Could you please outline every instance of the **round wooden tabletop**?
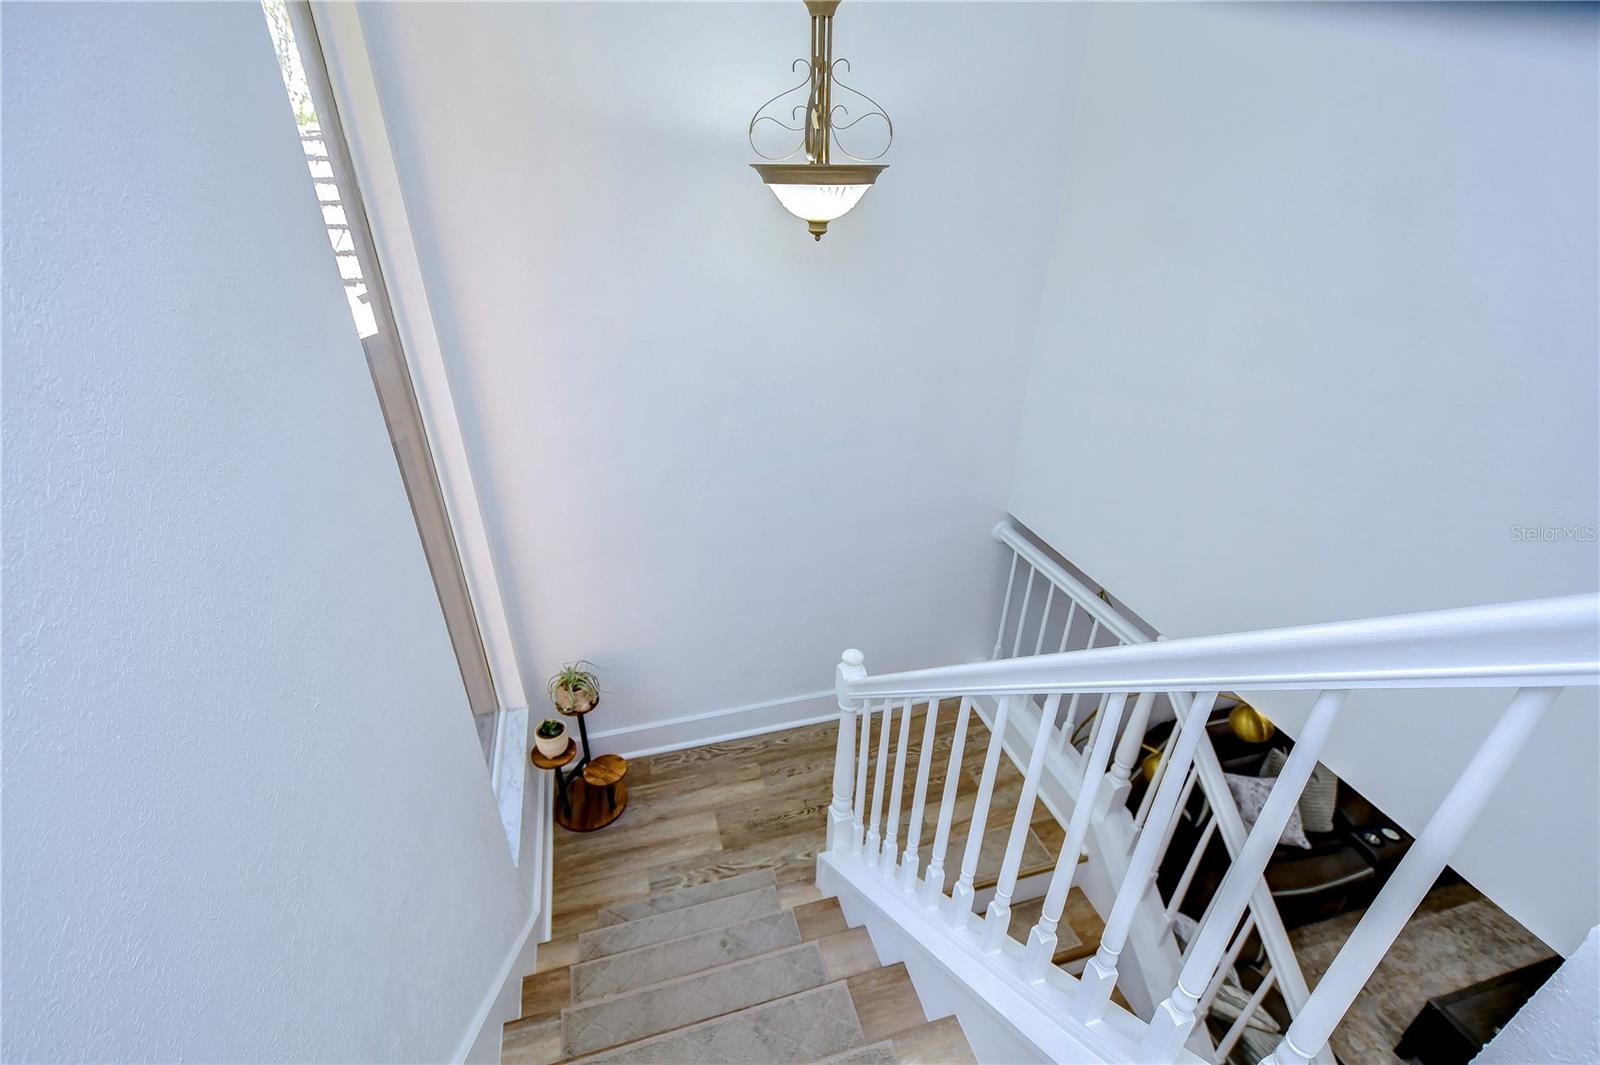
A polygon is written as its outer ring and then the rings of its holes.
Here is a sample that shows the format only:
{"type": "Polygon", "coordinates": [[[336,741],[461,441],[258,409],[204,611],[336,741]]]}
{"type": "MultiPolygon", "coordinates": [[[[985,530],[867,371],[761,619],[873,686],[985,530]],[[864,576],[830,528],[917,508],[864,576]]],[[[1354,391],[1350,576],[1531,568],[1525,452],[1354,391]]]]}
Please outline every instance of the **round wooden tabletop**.
{"type": "Polygon", "coordinates": [[[593,786],[603,787],[613,785],[624,778],[626,771],[626,760],[617,754],[604,754],[594,758],[584,767],[582,774],[584,781],[593,786]]]}
{"type": "Polygon", "coordinates": [[[560,754],[554,757],[546,757],[537,747],[531,748],[530,757],[533,765],[538,768],[548,770],[558,769],[572,762],[577,754],[577,744],[575,740],[569,739],[566,749],[560,754]]]}

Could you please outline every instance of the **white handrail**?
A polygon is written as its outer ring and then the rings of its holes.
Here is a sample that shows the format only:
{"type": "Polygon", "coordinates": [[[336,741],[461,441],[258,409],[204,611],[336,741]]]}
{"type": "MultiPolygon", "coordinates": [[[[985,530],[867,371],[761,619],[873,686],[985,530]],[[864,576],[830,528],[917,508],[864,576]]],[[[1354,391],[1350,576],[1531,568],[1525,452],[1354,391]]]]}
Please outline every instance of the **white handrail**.
{"type": "Polygon", "coordinates": [[[1106,629],[1126,643],[1141,643],[1150,641],[1150,637],[1132,623],[1129,619],[1100,598],[1096,592],[1072,575],[1024,536],[1009,521],[1001,521],[992,530],[993,538],[1009,547],[1015,554],[1067,594],[1070,600],[1077,603],[1106,629]]]}
{"type": "Polygon", "coordinates": [[[1600,684],[1600,594],[1580,595],[1252,632],[1187,638],[853,678],[845,682],[844,692],[854,698],[912,698],[1078,692],[1310,690],[1371,688],[1568,686],[1600,684]]]}

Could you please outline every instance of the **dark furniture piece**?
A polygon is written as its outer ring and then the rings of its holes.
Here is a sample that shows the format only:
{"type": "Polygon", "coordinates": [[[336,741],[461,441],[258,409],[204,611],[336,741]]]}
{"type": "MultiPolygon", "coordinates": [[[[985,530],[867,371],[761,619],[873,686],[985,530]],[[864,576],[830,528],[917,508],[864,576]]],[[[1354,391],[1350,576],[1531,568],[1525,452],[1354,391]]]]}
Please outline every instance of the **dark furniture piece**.
{"type": "MultiPolygon", "coordinates": [[[[1280,844],[1270,859],[1265,876],[1286,927],[1290,929],[1367,906],[1413,842],[1412,838],[1345,783],[1339,782],[1332,832],[1307,832],[1310,849],[1280,844]]],[[[1227,709],[1217,711],[1208,723],[1208,735],[1225,773],[1258,777],[1269,752],[1274,749],[1292,750],[1293,741],[1280,731],[1265,743],[1251,744],[1237,738],[1227,724],[1227,709]]],[[[1197,788],[1181,815],[1170,846],[1158,871],[1157,884],[1163,898],[1169,899],[1202,834],[1203,798],[1197,788]]],[[[1214,834],[1179,911],[1198,920],[1231,865],[1220,835],[1214,834]]],[[[1159,747],[1171,729],[1170,721],[1151,729],[1145,742],[1159,747]]],[[[1141,777],[1129,796],[1130,808],[1136,808],[1145,788],[1141,777]]],[[[1248,962],[1260,945],[1251,942],[1240,957],[1248,962]]]]}
{"type": "Polygon", "coordinates": [[[1395,1053],[1400,1059],[1427,1065],[1467,1065],[1560,966],[1560,957],[1553,957],[1445,995],[1429,999],[1397,1043],[1395,1053]]]}

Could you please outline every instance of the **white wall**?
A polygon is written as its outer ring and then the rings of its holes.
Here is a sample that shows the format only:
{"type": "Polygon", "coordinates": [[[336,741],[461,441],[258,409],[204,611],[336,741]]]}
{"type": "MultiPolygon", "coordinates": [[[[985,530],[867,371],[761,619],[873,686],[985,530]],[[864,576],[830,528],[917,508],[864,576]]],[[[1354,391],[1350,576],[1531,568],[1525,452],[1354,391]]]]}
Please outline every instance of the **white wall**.
{"type": "MultiPolygon", "coordinates": [[[[1578,592],[1597,588],[1596,123],[1596,10],[1537,6],[1127,6],[1095,9],[1067,105],[1070,154],[1009,504],[1015,515],[1167,635],[1193,635],[1578,592]],[[1587,525],[1591,542],[1519,543],[1516,525],[1587,525]]],[[[1458,858],[1458,868],[1555,948],[1571,951],[1597,919],[1595,767],[1600,758],[1595,701],[1567,694],[1458,858]]],[[[1409,828],[1417,830],[1504,700],[1499,694],[1407,699],[1385,695],[1355,699],[1325,761],[1409,828]]],[[[1281,708],[1292,732],[1299,711],[1281,708]]]]}
{"type": "Polygon", "coordinates": [[[1596,1010],[1596,1001],[1600,994],[1600,928],[1592,929],[1581,945],[1497,1034],[1474,1060],[1475,1065],[1524,1065],[1533,1061],[1547,1065],[1588,1065],[1600,1059],[1600,1014],[1596,1010]]]}
{"type": "Polygon", "coordinates": [[[844,647],[863,647],[870,670],[889,670],[982,655],[990,628],[999,553],[987,533],[1001,511],[1037,302],[1066,145],[1040,128],[1056,105],[1079,9],[1017,6],[996,17],[972,6],[848,4],[838,14],[835,51],[854,60],[856,82],[887,106],[902,132],[879,186],[818,245],[758,182],[744,131],[752,109],[794,80],[788,65],[807,45],[801,5],[370,5],[361,17],[442,341],[472,452],[530,689],[564,660],[586,656],[599,664],[606,695],[592,724],[608,749],[631,751],[831,712],[832,669],[844,647]],[[669,719],[777,700],[774,709],[661,728],[669,719]]]}
{"type": "Polygon", "coordinates": [[[364,360],[353,331],[257,5],[7,5],[4,14],[4,1059],[9,1060],[447,1060],[461,1046],[529,915],[498,820],[459,678],[364,360]]]}

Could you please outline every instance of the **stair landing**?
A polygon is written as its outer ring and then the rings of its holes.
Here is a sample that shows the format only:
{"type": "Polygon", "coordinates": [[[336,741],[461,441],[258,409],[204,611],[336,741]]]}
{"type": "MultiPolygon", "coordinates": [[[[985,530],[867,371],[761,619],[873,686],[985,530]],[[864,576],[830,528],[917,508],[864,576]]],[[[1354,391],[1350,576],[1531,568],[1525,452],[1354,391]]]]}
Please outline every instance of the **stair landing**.
{"type": "MultiPolygon", "coordinates": [[[[824,845],[836,726],[826,724],[630,760],[630,808],[612,827],[587,835],[555,828],[553,939],[539,948],[538,971],[524,981],[522,1017],[505,1027],[502,1061],[516,1065],[552,1065],[556,1062],[781,1061],[875,1065],[973,1062],[972,1054],[955,1018],[927,1019],[903,965],[881,966],[865,929],[849,929],[836,902],[821,898],[815,886],[815,856],[824,845]]],[[[1064,920],[1078,942],[1063,941],[1058,962],[1087,957],[1098,946],[1099,920],[1076,890],[1064,920]]],[[[974,717],[960,770],[975,784],[989,735],[974,717]]],[[[1012,934],[1021,940],[1037,914],[1038,900],[1015,904],[1012,934]]],[[[1052,855],[1060,830],[1041,807],[1034,828],[1052,855]]],[[[1021,775],[1003,758],[995,795],[1020,788],[1021,775]]],[[[967,812],[959,810],[949,855],[957,860],[966,838],[967,812]]],[[[934,750],[941,783],[948,753],[948,728],[942,728],[934,750]]],[[[987,846],[978,879],[993,876],[987,846]]]]}

